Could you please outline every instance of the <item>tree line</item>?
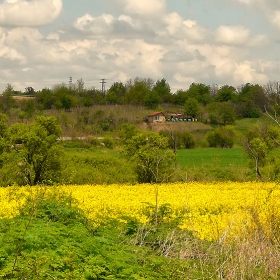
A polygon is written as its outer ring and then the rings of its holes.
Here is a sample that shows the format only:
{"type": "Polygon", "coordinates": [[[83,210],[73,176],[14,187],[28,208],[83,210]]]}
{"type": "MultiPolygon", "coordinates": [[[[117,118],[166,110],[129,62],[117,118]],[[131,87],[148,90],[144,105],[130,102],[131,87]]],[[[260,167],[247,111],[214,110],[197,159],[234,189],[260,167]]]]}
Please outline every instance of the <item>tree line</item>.
{"type": "Polygon", "coordinates": [[[214,124],[232,124],[235,118],[253,118],[258,117],[266,110],[271,110],[274,104],[279,104],[280,88],[279,82],[270,82],[264,86],[247,83],[237,88],[229,85],[218,86],[199,83],[192,83],[186,91],[182,89],[172,93],[168,82],[164,78],[155,82],[149,78],[137,78],[130,80],[126,83],[116,82],[105,92],[94,88],[87,89],[82,79],[77,80],[77,84],[65,85],[67,84],[55,85],[51,88],[45,88],[36,92],[32,87],[27,87],[24,92],[15,91],[9,83],[0,96],[0,108],[4,113],[17,106],[19,106],[14,97],[20,97],[24,95],[34,97],[20,103],[23,111],[22,117],[31,115],[34,110],[60,109],[69,110],[77,106],[90,107],[94,105],[112,105],[116,104],[121,105],[127,105],[125,104],[144,106],[149,109],[155,109],[164,104],[178,105],[183,107],[187,115],[203,119],[204,115],[204,111],[210,112],[209,117],[210,122],[214,124]]]}

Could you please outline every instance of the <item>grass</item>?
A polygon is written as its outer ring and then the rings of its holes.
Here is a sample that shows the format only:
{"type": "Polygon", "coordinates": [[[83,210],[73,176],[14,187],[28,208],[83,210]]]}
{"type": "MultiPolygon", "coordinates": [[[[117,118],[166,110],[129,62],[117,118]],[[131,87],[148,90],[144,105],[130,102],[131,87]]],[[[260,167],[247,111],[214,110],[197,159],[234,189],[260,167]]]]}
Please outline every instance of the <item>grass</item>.
{"type": "Polygon", "coordinates": [[[267,116],[264,116],[260,118],[246,118],[238,120],[236,120],[235,125],[235,129],[240,132],[245,133],[249,130],[248,129],[257,124],[259,124],[274,125],[275,123],[272,119],[267,116]]]}
{"type": "Polygon", "coordinates": [[[221,167],[240,166],[244,166],[244,167],[248,165],[248,156],[244,153],[244,148],[236,148],[226,149],[210,148],[188,149],[177,150],[177,158],[178,164],[184,167],[199,167],[206,164],[215,165],[221,167]]]}

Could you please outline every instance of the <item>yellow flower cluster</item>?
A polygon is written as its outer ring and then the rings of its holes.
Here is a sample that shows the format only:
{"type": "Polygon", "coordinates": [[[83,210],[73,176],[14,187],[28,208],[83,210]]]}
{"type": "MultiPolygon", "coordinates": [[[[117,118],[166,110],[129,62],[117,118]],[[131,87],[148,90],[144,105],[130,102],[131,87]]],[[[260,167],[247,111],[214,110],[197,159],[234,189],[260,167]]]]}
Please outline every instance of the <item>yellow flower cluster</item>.
{"type": "MultiPolygon", "coordinates": [[[[173,216],[184,214],[180,227],[194,232],[196,236],[202,239],[213,240],[229,239],[237,235],[244,235],[259,229],[268,236],[273,235],[275,230],[280,231],[280,187],[274,183],[268,183],[248,182],[244,183],[228,182],[222,183],[182,183],[125,185],[118,184],[110,185],[67,185],[54,188],[48,187],[46,192],[50,193],[60,191],[71,196],[76,200],[79,207],[83,209],[88,218],[98,225],[112,218],[124,221],[124,217],[132,217],[144,222],[148,219],[143,210],[149,205],[158,206],[169,203],[173,211],[173,216]]],[[[0,217],[11,217],[17,214],[29,193],[35,200],[39,192],[39,187],[29,187],[19,188],[12,187],[0,189],[0,217]]]]}

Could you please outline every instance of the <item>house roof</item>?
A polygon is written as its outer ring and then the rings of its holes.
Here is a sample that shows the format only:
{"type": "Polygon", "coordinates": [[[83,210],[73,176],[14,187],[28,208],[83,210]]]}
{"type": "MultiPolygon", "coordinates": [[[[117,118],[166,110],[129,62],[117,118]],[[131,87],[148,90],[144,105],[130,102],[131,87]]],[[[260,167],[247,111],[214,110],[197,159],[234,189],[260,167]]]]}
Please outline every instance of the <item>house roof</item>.
{"type": "Polygon", "coordinates": [[[154,112],[148,115],[149,117],[154,116],[161,115],[165,115],[161,112],[154,112]]]}

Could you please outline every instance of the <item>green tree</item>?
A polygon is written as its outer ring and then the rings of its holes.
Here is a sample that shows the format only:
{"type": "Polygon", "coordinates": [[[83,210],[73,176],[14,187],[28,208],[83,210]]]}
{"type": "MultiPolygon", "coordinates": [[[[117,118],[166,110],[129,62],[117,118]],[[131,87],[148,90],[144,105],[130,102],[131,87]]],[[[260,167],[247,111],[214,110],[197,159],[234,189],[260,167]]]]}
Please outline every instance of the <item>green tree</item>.
{"type": "Polygon", "coordinates": [[[235,132],[232,126],[226,126],[224,127],[220,127],[208,133],[207,138],[208,144],[209,142],[210,147],[230,148],[232,148],[234,144],[235,134],[235,132]]]}
{"type": "Polygon", "coordinates": [[[30,95],[34,95],[35,93],[35,91],[33,87],[28,86],[28,87],[25,88],[25,94],[30,95]]]}
{"type": "Polygon", "coordinates": [[[14,98],[13,97],[14,91],[13,87],[9,84],[7,84],[6,88],[0,97],[0,108],[5,112],[9,111],[11,108],[16,106],[16,102],[14,98]]]}
{"type": "MultiPolygon", "coordinates": [[[[244,142],[244,147],[246,152],[251,159],[253,163],[256,176],[260,179],[262,179],[262,175],[259,167],[264,167],[268,163],[270,156],[270,152],[275,148],[279,146],[280,132],[279,127],[275,126],[265,126],[267,125],[262,126],[256,125],[247,133],[246,138],[244,142]]],[[[271,161],[277,163],[272,156],[271,161]]]]}
{"type": "Polygon", "coordinates": [[[181,143],[183,147],[183,148],[188,149],[190,149],[195,148],[196,144],[196,140],[194,136],[191,132],[186,131],[181,133],[181,143]]]}
{"type": "Polygon", "coordinates": [[[162,80],[157,80],[157,81],[153,88],[153,91],[155,91],[159,97],[161,103],[171,103],[172,99],[171,89],[169,84],[167,83],[166,79],[160,79],[162,80]]]}
{"type": "Polygon", "coordinates": [[[30,185],[34,185],[48,181],[49,180],[57,181],[61,167],[61,153],[57,146],[57,139],[61,133],[61,129],[57,123],[56,118],[52,117],[37,116],[35,121],[29,125],[25,124],[19,124],[12,125],[9,129],[9,135],[10,141],[13,146],[19,160],[17,165],[19,169],[18,175],[23,180],[22,182],[30,185]]]}
{"type": "Polygon", "coordinates": [[[233,87],[228,85],[224,85],[218,90],[216,95],[215,96],[215,100],[218,102],[225,102],[233,100],[236,98],[236,89],[233,87]]]}
{"type": "Polygon", "coordinates": [[[144,105],[144,101],[146,97],[150,92],[151,91],[150,89],[147,85],[145,80],[142,80],[136,79],[134,83],[135,84],[129,84],[127,87],[129,88],[124,98],[126,104],[140,105],[144,105]]]}
{"type": "Polygon", "coordinates": [[[34,99],[29,99],[25,101],[23,110],[26,115],[27,118],[29,118],[33,117],[34,114],[36,109],[35,104],[35,103],[34,99]]]}
{"type": "Polygon", "coordinates": [[[174,95],[173,102],[174,104],[183,106],[188,98],[187,92],[182,90],[178,90],[174,95]]]}
{"type": "Polygon", "coordinates": [[[205,85],[201,83],[200,84],[192,83],[189,88],[187,92],[188,99],[189,98],[193,98],[197,100],[200,104],[206,105],[211,102],[210,86],[205,85]]]}
{"type": "Polygon", "coordinates": [[[140,183],[145,183],[162,182],[170,180],[171,176],[173,172],[172,163],[174,163],[175,157],[174,153],[168,149],[168,139],[154,132],[144,132],[136,135],[129,140],[127,142],[124,147],[124,153],[127,158],[135,164],[135,169],[140,183]]]}
{"type": "Polygon", "coordinates": [[[35,98],[37,105],[40,110],[51,109],[54,105],[56,99],[54,94],[52,90],[50,89],[45,88],[40,91],[36,93],[35,98]]]}
{"type": "Polygon", "coordinates": [[[138,129],[137,126],[131,123],[122,123],[118,128],[118,129],[117,133],[119,138],[124,142],[125,142],[130,139],[138,133],[138,129]]]}
{"type": "Polygon", "coordinates": [[[211,124],[226,125],[232,125],[235,123],[236,117],[236,113],[235,109],[231,103],[229,102],[214,102],[210,104],[209,103],[208,108],[210,122],[211,124]]]}
{"type": "Polygon", "coordinates": [[[78,100],[74,95],[75,92],[70,88],[69,89],[66,85],[62,84],[63,85],[56,85],[53,90],[53,93],[55,97],[55,101],[54,105],[56,109],[62,109],[69,110],[74,107],[78,104],[78,100]]]}
{"type": "Polygon", "coordinates": [[[184,105],[184,114],[187,116],[191,116],[192,118],[196,118],[197,115],[199,110],[199,104],[197,100],[193,98],[188,98],[190,99],[187,99],[184,105]]]}
{"type": "Polygon", "coordinates": [[[124,84],[120,82],[116,82],[111,86],[106,94],[105,99],[107,103],[112,104],[123,104],[123,99],[127,91],[127,88],[123,85],[124,84]]]}
{"type": "Polygon", "coordinates": [[[153,109],[157,108],[157,107],[160,103],[160,97],[159,97],[157,92],[153,90],[151,91],[149,91],[146,95],[144,101],[144,105],[148,108],[153,109]]]}
{"type": "Polygon", "coordinates": [[[269,99],[265,92],[264,88],[257,84],[253,85],[249,83],[247,83],[242,87],[237,100],[239,113],[241,117],[252,118],[256,118],[260,117],[261,113],[265,112],[265,108],[268,108],[269,104],[269,99]]]}
{"type": "Polygon", "coordinates": [[[87,98],[89,102],[90,101],[89,105],[90,104],[95,105],[100,105],[105,104],[105,98],[103,93],[99,90],[93,88],[88,90],[86,96],[86,100],[87,98]]]}
{"type": "Polygon", "coordinates": [[[260,166],[264,166],[265,163],[268,156],[269,148],[266,142],[263,142],[261,138],[257,137],[258,138],[253,138],[251,141],[246,143],[245,147],[246,151],[250,157],[254,162],[255,166],[255,170],[256,176],[262,179],[262,176],[260,170],[260,166]]]}

